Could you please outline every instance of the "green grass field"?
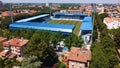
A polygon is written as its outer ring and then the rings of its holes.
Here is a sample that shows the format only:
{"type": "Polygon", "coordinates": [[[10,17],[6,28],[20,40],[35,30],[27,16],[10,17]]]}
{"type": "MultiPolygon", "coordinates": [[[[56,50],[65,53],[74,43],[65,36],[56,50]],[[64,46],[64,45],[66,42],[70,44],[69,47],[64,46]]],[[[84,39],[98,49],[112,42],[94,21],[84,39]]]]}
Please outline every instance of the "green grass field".
{"type": "Polygon", "coordinates": [[[51,23],[64,24],[71,24],[75,25],[75,27],[73,31],[73,32],[77,37],[79,33],[79,29],[82,22],[80,21],[76,21],[64,20],[51,20],[50,23],[51,23]]]}

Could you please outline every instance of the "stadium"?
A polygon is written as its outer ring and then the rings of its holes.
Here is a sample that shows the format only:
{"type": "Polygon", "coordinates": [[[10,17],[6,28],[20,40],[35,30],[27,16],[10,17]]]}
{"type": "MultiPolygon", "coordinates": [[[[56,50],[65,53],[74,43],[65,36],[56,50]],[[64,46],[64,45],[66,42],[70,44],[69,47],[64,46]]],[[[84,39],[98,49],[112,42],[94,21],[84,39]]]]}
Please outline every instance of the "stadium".
{"type": "MultiPolygon", "coordinates": [[[[83,15],[75,13],[71,14],[69,14],[65,13],[67,14],[63,16],[66,16],[62,18],[67,19],[68,19],[67,21],[65,20],[58,20],[50,19],[50,15],[48,14],[44,14],[28,18],[20,20],[17,21],[9,25],[10,28],[13,29],[23,29],[21,28],[28,29],[43,30],[45,30],[53,32],[60,32],[64,34],[64,35],[68,35],[72,33],[76,35],[80,35],[78,34],[85,35],[87,33],[91,33],[92,29],[92,19],[90,16],[89,18],[87,14],[81,14],[83,15]],[[69,19],[74,18],[71,20],[75,20],[73,21],[72,21],[69,19]],[[79,20],[83,20],[83,24],[81,21],[79,20]],[[87,28],[85,27],[88,26],[87,28]],[[69,18],[70,16],[71,18],[69,18]]],[[[56,15],[53,17],[56,18],[56,15]]],[[[57,17],[58,19],[60,18],[58,17],[57,17]]]]}
{"type": "Polygon", "coordinates": [[[70,25],[66,24],[53,24],[48,22],[49,18],[49,14],[42,14],[44,15],[40,15],[28,18],[16,21],[16,22],[9,25],[10,28],[13,29],[23,29],[21,28],[28,29],[42,30],[45,30],[55,32],[61,32],[66,35],[71,34],[69,33],[73,33],[73,28],[74,30],[75,25],[72,25],[68,24],[70,25]]]}

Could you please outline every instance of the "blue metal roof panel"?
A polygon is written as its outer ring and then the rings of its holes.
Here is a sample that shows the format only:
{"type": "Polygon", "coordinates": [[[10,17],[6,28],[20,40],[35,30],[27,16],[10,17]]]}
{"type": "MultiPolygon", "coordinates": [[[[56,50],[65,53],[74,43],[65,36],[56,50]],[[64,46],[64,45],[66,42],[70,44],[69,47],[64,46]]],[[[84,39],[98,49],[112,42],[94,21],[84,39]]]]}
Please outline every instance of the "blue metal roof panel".
{"type": "Polygon", "coordinates": [[[83,20],[83,22],[92,22],[92,17],[85,17],[83,20]]]}
{"type": "Polygon", "coordinates": [[[42,23],[38,23],[34,22],[36,23],[31,22],[33,23],[29,22],[23,22],[19,23],[14,23],[9,25],[10,28],[30,28],[35,29],[46,30],[55,31],[68,32],[72,33],[72,31],[74,27],[74,25],[70,25],[56,24],[42,23]]]}
{"type": "Polygon", "coordinates": [[[92,23],[82,23],[82,26],[81,24],[80,30],[93,30],[93,26],[92,23]]]}
{"type": "Polygon", "coordinates": [[[28,18],[16,21],[17,22],[26,22],[32,20],[39,18],[45,17],[50,15],[48,14],[42,14],[44,15],[40,15],[28,18]]]}

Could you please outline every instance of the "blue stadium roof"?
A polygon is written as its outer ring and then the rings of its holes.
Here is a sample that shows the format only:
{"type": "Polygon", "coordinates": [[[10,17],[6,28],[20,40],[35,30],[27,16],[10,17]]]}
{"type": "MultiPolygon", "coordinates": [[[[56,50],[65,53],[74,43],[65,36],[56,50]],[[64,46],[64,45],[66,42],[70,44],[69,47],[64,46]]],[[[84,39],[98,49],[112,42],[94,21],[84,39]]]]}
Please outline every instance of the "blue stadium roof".
{"type": "Polygon", "coordinates": [[[65,32],[72,33],[73,30],[75,26],[74,25],[70,25],[58,24],[52,24],[46,23],[32,22],[33,23],[29,22],[21,22],[19,23],[14,23],[9,25],[10,28],[17,28],[15,29],[20,28],[27,28],[40,30],[44,30],[57,31],[65,32]]]}
{"type": "Polygon", "coordinates": [[[93,26],[92,23],[88,22],[84,23],[86,22],[83,22],[80,28],[80,30],[93,30],[93,26]]]}
{"type": "Polygon", "coordinates": [[[16,21],[17,22],[25,22],[29,21],[40,18],[45,17],[50,15],[48,14],[42,14],[44,15],[40,15],[28,18],[16,21]]]}
{"type": "Polygon", "coordinates": [[[92,17],[85,17],[83,20],[83,22],[92,22],[92,17]]]}
{"type": "Polygon", "coordinates": [[[87,22],[88,21],[83,21],[83,23],[91,23],[91,24],[93,23],[89,21],[87,22]]]}
{"type": "Polygon", "coordinates": [[[87,16],[89,15],[81,13],[77,13],[65,12],[55,12],[54,15],[78,15],[83,16],[87,16]]]}

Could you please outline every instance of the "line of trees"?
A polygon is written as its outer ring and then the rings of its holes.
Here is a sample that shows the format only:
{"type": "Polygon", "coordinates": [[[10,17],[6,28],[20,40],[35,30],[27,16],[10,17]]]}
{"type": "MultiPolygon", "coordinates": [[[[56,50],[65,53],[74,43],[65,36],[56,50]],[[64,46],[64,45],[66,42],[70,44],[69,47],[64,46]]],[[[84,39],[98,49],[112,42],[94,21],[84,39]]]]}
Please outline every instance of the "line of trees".
{"type": "Polygon", "coordinates": [[[92,54],[92,60],[90,66],[90,68],[115,68],[115,66],[119,64],[119,61],[117,56],[116,47],[117,43],[113,40],[115,39],[113,39],[108,35],[109,33],[109,31],[104,23],[103,24],[103,19],[108,16],[106,13],[98,15],[96,12],[94,25],[93,38],[94,36],[93,40],[93,43],[91,48],[92,54]],[[96,42],[97,36],[96,32],[97,34],[97,27],[101,33],[101,37],[100,35],[101,39],[100,37],[101,42],[96,42]]]}

